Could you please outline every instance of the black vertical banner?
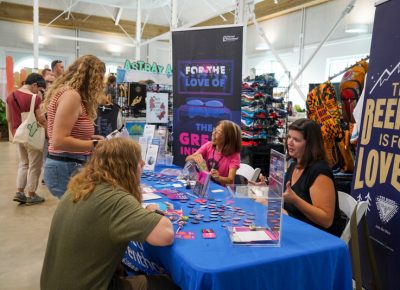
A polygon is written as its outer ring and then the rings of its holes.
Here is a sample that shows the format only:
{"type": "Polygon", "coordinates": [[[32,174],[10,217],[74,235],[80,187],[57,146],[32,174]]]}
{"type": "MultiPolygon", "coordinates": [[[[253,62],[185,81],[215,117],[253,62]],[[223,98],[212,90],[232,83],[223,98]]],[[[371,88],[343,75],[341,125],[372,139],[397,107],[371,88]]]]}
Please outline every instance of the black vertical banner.
{"type": "Polygon", "coordinates": [[[243,29],[242,25],[223,28],[214,28],[198,30],[176,31],[172,32],[173,66],[173,92],[174,98],[173,107],[173,132],[174,140],[173,144],[174,164],[184,166],[186,156],[192,154],[203,144],[211,139],[212,130],[220,120],[231,120],[240,125],[240,97],[241,93],[243,29]]]}
{"type": "MultiPolygon", "coordinates": [[[[399,16],[400,6],[400,0],[391,0],[378,5],[376,9],[372,38],[370,60],[363,108],[360,134],[358,143],[355,174],[353,180],[353,186],[352,195],[358,200],[368,201],[368,209],[366,215],[381,282],[381,289],[399,289],[400,281],[399,269],[400,253],[400,217],[399,213],[400,197],[400,55],[400,20],[399,16]]],[[[370,268],[367,257],[366,250],[361,254],[362,266],[363,286],[367,289],[372,289],[370,268]]]]}

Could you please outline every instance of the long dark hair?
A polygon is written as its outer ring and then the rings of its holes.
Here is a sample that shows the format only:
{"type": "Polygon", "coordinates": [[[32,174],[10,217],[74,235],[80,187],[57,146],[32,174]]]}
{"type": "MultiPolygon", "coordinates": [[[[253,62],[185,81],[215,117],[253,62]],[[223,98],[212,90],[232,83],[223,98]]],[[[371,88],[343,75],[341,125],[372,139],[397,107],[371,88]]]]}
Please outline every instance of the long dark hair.
{"type": "MultiPolygon", "coordinates": [[[[323,140],[321,130],[317,123],[311,120],[303,118],[305,119],[299,119],[295,121],[289,126],[288,130],[292,130],[296,131],[301,132],[306,142],[304,154],[300,162],[297,160],[295,160],[298,165],[304,168],[306,168],[310,166],[317,161],[322,160],[326,160],[326,156],[323,144],[323,140]]],[[[287,146],[287,140],[286,142],[286,149],[288,153],[287,146]]]]}

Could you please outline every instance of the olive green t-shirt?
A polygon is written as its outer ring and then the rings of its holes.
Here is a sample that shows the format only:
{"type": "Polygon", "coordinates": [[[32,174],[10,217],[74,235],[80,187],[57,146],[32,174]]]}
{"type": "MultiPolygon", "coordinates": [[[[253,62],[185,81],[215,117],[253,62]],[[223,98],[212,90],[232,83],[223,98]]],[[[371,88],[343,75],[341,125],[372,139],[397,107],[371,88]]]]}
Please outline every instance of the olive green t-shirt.
{"type": "Polygon", "coordinates": [[[143,242],[159,222],[162,216],[142,208],[141,204],[130,194],[118,189],[114,189],[110,184],[102,184],[97,186],[87,200],[80,200],[76,204],[68,193],[60,202],[53,217],[41,277],[41,290],[59,290],[66,289],[70,290],[107,289],[118,263],[120,263],[129,241],[136,241],[143,242]]]}

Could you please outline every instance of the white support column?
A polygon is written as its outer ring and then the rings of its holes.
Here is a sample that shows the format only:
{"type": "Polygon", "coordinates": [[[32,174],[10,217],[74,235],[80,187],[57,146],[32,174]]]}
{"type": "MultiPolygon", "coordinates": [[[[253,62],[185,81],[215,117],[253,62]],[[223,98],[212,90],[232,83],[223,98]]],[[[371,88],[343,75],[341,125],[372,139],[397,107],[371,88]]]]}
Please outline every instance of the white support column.
{"type": "Polygon", "coordinates": [[[33,13],[33,47],[34,63],[33,72],[37,72],[38,70],[39,47],[39,0],[34,0],[33,13]]]}
{"type": "Polygon", "coordinates": [[[75,49],[75,57],[77,60],[80,56],[80,43],[79,39],[80,35],[80,30],[78,29],[76,29],[75,34],[76,34],[75,49]]]}
{"type": "Polygon", "coordinates": [[[176,29],[178,26],[178,5],[177,0],[171,0],[171,30],[174,29],[176,29]]]}
{"type": "Polygon", "coordinates": [[[140,47],[141,37],[141,6],[140,4],[141,0],[138,0],[137,3],[137,9],[136,28],[136,52],[135,54],[136,60],[140,60],[141,46],[140,47]]]}
{"type": "MultiPolygon", "coordinates": [[[[171,17],[170,26],[169,43],[171,48],[170,50],[170,54],[169,56],[172,64],[172,30],[178,28],[179,16],[180,12],[178,15],[178,0],[171,0],[171,17]]],[[[186,3],[187,2],[184,2],[184,6],[186,3]]],[[[183,6],[181,11],[182,13],[183,8],[183,6]]]]}
{"type": "Polygon", "coordinates": [[[237,4],[237,8],[243,11],[238,11],[237,15],[241,15],[242,19],[240,23],[236,23],[238,24],[242,24],[243,26],[243,34],[242,55],[242,79],[243,79],[248,76],[247,75],[247,58],[246,54],[247,48],[247,24],[249,19],[250,11],[254,11],[254,0],[238,0],[236,1],[241,2],[237,4]]]}
{"type": "Polygon", "coordinates": [[[247,40],[246,42],[247,34],[247,25],[249,13],[249,6],[253,5],[254,7],[254,0],[250,0],[248,1],[248,5],[246,5],[246,0],[236,0],[235,9],[235,24],[243,25],[243,29],[242,50],[242,79],[246,77],[246,46],[247,40]]]}
{"type": "Polygon", "coordinates": [[[247,0],[236,0],[235,11],[235,24],[242,24],[243,22],[245,6],[245,1],[247,0]]]}
{"type": "Polygon", "coordinates": [[[302,69],[304,60],[304,54],[305,32],[306,14],[306,8],[302,8],[301,27],[300,35],[299,40],[299,58],[298,67],[299,71],[302,69]]]}

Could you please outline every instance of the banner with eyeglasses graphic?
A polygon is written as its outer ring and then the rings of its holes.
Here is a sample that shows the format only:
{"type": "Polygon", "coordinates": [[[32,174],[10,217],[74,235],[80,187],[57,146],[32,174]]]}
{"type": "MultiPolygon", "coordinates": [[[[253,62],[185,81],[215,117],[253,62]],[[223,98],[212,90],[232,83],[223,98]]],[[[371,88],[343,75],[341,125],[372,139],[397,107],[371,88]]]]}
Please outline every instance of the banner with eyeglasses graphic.
{"type": "MultiPolygon", "coordinates": [[[[353,178],[352,195],[357,201],[368,201],[366,216],[372,245],[380,278],[380,289],[398,289],[400,282],[400,276],[397,271],[400,259],[400,214],[399,210],[400,202],[400,122],[400,29],[400,19],[398,15],[400,8],[400,1],[395,0],[389,1],[380,1],[376,7],[368,73],[366,80],[365,95],[363,105],[355,168],[356,170],[353,178]]],[[[361,247],[361,256],[363,285],[364,289],[373,289],[370,267],[366,247],[362,242],[361,247]]]]}
{"type": "Polygon", "coordinates": [[[172,36],[173,64],[173,93],[174,97],[173,110],[173,144],[174,164],[184,166],[186,156],[193,154],[199,147],[211,139],[212,131],[220,120],[230,120],[240,125],[240,100],[242,73],[243,26],[230,26],[214,28],[182,30],[173,31],[172,36]]]}

